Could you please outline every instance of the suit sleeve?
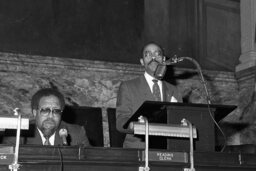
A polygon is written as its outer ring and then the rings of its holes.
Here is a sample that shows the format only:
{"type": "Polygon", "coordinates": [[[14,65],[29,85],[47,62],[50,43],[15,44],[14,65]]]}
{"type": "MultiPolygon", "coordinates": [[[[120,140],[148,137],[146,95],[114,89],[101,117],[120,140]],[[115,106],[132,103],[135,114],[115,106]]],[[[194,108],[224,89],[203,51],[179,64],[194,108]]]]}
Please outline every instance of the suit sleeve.
{"type": "Polygon", "coordinates": [[[124,125],[132,115],[132,100],[131,93],[129,93],[129,87],[126,85],[128,84],[124,82],[120,85],[117,97],[116,110],[116,126],[118,131],[123,132],[127,132],[127,130],[123,128],[124,125]]]}

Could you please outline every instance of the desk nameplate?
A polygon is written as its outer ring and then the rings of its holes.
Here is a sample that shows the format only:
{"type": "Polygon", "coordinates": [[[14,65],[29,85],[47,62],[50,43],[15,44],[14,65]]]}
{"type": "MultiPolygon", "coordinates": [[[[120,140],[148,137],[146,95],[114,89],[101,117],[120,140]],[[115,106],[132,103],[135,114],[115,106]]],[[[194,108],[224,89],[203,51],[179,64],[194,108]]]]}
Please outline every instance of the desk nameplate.
{"type": "MultiPolygon", "coordinates": [[[[188,163],[188,154],[185,152],[174,152],[158,151],[149,151],[149,161],[153,161],[168,162],[173,162],[184,163],[188,163]]],[[[145,159],[145,153],[143,150],[142,155],[142,161],[146,160],[145,159]]]]}
{"type": "Polygon", "coordinates": [[[0,165],[8,165],[12,163],[14,158],[14,147],[10,146],[0,146],[0,165]]]}
{"type": "Polygon", "coordinates": [[[2,153],[0,153],[0,154],[0,165],[10,165],[12,162],[13,164],[14,154],[2,153]]]}

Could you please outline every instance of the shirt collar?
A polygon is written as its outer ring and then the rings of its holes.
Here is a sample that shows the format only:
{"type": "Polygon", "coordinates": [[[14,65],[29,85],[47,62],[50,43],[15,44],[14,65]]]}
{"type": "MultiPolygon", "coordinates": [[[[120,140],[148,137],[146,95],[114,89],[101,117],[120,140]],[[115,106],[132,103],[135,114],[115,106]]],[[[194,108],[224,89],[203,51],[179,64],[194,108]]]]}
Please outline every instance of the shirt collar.
{"type": "MultiPolygon", "coordinates": [[[[57,132],[54,132],[54,134],[51,136],[50,136],[49,140],[51,145],[54,145],[55,138],[55,134],[57,132]]],[[[45,141],[46,140],[43,134],[39,128],[37,128],[41,137],[42,143],[43,145],[45,141]]]]}
{"type": "Polygon", "coordinates": [[[146,72],[145,71],[144,75],[147,81],[152,81],[153,79],[157,79],[155,78],[146,72]]]}
{"type": "Polygon", "coordinates": [[[153,80],[154,79],[158,80],[158,84],[159,82],[161,86],[162,85],[162,81],[157,79],[146,72],[145,71],[144,75],[148,83],[153,83],[152,79],[153,80]]]}
{"type": "Polygon", "coordinates": [[[144,76],[150,88],[151,92],[153,92],[153,84],[154,84],[152,80],[154,79],[158,80],[158,84],[160,89],[161,94],[161,98],[163,101],[163,92],[162,88],[163,90],[162,85],[162,81],[157,79],[154,77],[150,75],[146,72],[145,71],[144,76]]]}

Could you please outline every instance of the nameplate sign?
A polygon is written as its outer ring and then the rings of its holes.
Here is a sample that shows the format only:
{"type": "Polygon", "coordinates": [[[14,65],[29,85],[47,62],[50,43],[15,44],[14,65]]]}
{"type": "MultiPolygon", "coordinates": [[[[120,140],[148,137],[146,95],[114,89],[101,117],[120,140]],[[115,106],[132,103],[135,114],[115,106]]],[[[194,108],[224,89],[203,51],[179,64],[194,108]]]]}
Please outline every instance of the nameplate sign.
{"type": "Polygon", "coordinates": [[[0,153],[0,165],[10,165],[12,162],[13,164],[14,154],[12,154],[0,153]]]}
{"type": "Polygon", "coordinates": [[[8,165],[12,163],[14,158],[14,147],[10,146],[0,146],[0,165],[8,165]]]}
{"type": "MultiPolygon", "coordinates": [[[[149,157],[148,155],[149,161],[154,161],[171,162],[188,163],[188,154],[185,152],[174,152],[158,151],[149,151],[149,157]]],[[[143,150],[142,155],[142,161],[145,161],[145,153],[143,150]]]]}

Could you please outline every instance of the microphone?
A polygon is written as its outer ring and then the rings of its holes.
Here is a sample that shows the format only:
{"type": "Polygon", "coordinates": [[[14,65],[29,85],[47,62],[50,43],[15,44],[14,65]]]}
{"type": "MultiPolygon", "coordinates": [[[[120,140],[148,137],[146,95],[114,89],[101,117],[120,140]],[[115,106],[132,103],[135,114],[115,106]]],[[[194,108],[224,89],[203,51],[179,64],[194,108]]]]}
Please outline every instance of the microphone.
{"type": "Polygon", "coordinates": [[[63,128],[59,130],[59,135],[62,140],[63,145],[66,146],[68,145],[67,140],[68,133],[66,128],[63,128]]]}
{"type": "MultiPolygon", "coordinates": [[[[162,63],[158,63],[157,67],[154,73],[155,78],[159,79],[160,81],[164,76],[165,74],[167,69],[167,65],[170,65],[175,64],[184,60],[184,58],[182,57],[177,57],[177,55],[173,55],[175,56],[167,60],[162,63]]],[[[154,60],[153,58],[152,62],[154,60]]]]}
{"type": "MultiPolygon", "coordinates": [[[[170,58],[162,63],[158,63],[157,67],[154,73],[155,78],[160,79],[162,79],[164,76],[167,68],[166,66],[175,64],[183,61],[184,59],[192,61],[193,63],[197,63],[193,58],[189,57],[177,57],[177,55],[174,55],[174,57],[170,58]]],[[[154,58],[151,62],[150,60],[150,63],[154,61],[154,58]]]]}
{"type": "Polygon", "coordinates": [[[165,63],[159,63],[157,66],[157,67],[154,73],[154,77],[160,80],[163,78],[166,72],[167,66],[165,63]]]}

